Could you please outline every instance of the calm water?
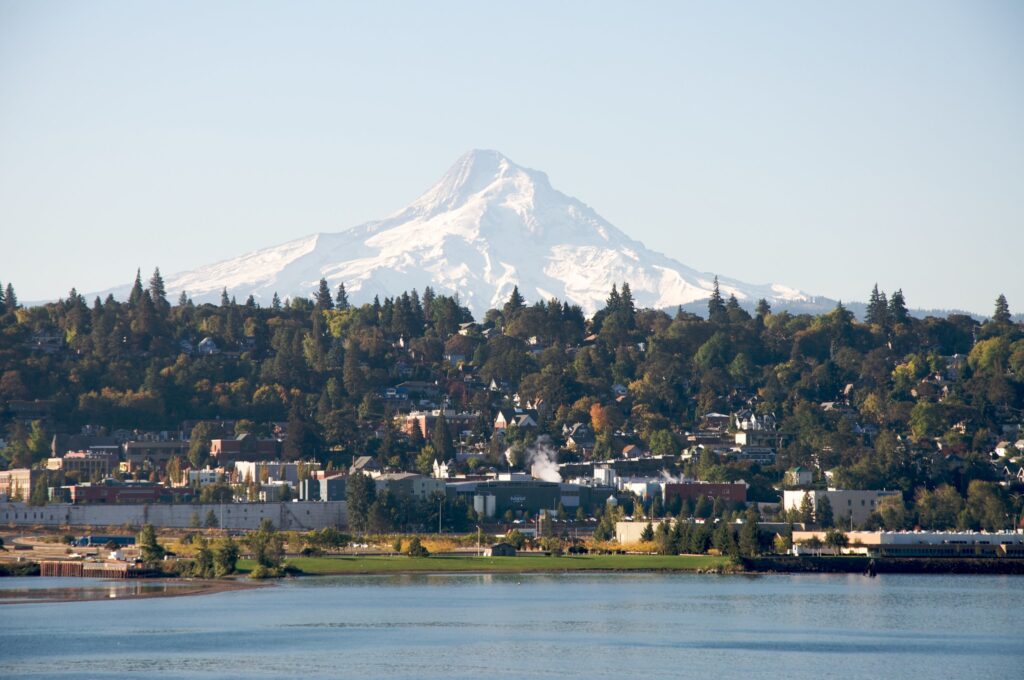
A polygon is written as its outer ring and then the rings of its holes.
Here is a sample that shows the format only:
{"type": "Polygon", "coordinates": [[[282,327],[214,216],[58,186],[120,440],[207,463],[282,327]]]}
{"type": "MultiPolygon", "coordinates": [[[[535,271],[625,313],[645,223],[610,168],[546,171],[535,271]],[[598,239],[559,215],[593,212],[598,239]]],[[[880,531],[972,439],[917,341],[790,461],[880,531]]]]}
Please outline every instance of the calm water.
{"type": "MultiPolygon", "coordinates": [[[[584,575],[340,577],[295,580],[273,588],[182,598],[8,605],[0,608],[0,677],[121,677],[134,673],[163,678],[280,677],[350,678],[741,678],[1024,678],[1024,579],[1018,577],[862,576],[777,575],[763,576],[584,575]]],[[[5,579],[0,587],[39,586],[45,579],[5,579]]]]}

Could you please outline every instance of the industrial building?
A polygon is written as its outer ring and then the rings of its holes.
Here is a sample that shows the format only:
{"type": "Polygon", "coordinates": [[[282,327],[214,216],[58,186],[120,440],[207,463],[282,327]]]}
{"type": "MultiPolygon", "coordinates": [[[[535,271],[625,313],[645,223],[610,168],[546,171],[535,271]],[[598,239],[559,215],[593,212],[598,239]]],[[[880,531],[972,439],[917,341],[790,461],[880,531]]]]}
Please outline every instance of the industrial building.
{"type": "MultiPolygon", "coordinates": [[[[1024,532],[945,532],[911,531],[892,532],[880,531],[845,531],[848,544],[840,551],[846,554],[854,554],[882,557],[1024,557],[1024,532]]],[[[798,555],[835,553],[834,549],[825,544],[826,531],[794,531],[792,535],[793,541],[793,553],[798,555]],[[816,537],[818,541],[813,546],[809,545],[816,537]]]]}
{"type": "Polygon", "coordinates": [[[537,515],[541,510],[556,511],[561,504],[568,512],[574,513],[579,506],[587,511],[604,504],[616,494],[615,488],[535,480],[527,474],[500,474],[497,479],[448,483],[447,490],[449,496],[464,495],[471,499],[474,510],[488,517],[501,516],[511,510],[516,516],[537,515]]]}

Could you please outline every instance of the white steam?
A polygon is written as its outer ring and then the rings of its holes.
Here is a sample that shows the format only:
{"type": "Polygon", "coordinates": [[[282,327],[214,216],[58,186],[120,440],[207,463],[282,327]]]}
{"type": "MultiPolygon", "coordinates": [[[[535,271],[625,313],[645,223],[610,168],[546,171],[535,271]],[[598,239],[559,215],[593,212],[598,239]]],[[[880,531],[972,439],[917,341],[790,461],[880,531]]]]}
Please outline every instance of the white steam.
{"type": "Polygon", "coordinates": [[[561,482],[562,478],[558,469],[557,458],[558,453],[556,448],[552,446],[550,438],[544,434],[535,443],[525,450],[525,460],[530,466],[531,474],[534,478],[550,482],[561,482]]]}

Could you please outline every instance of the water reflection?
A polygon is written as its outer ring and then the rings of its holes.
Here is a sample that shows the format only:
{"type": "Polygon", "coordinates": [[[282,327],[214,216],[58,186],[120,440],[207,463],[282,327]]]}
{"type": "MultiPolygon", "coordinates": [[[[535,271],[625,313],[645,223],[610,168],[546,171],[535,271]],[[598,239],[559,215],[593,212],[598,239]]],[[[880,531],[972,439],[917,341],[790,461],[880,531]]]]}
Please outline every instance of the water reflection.
{"type": "Polygon", "coordinates": [[[121,581],[73,578],[32,578],[30,579],[6,579],[0,582],[0,604],[14,604],[36,602],[67,602],[151,597],[200,592],[203,586],[194,582],[126,580],[121,581]]]}

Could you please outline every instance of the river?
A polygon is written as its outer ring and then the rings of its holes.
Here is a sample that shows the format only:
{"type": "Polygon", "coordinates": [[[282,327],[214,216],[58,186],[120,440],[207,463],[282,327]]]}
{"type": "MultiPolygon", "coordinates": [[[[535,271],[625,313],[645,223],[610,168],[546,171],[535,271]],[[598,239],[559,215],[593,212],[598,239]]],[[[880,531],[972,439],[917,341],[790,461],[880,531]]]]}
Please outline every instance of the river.
{"type": "MultiPolygon", "coordinates": [[[[814,678],[1014,678],[1024,677],[1024,578],[1007,576],[817,575],[715,576],[676,574],[475,575],[323,577],[288,580],[274,587],[189,597],[19,604],[0,606],[0,677],[67,678],[110,678],[136,674],[157,678],[297,677],[302,678],[814,678]]],[[[0,583],[4,589],[45,586],[47,579],[12,579],[0,583]]],[[[110,583],[77,579],[80,588],[110,587],[110,583]]]]}

